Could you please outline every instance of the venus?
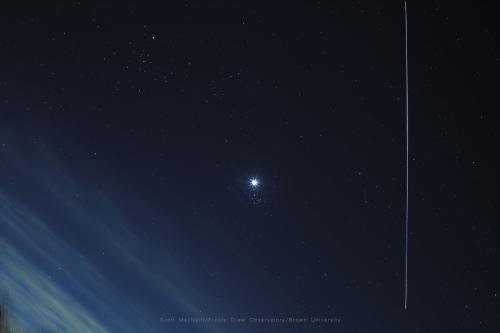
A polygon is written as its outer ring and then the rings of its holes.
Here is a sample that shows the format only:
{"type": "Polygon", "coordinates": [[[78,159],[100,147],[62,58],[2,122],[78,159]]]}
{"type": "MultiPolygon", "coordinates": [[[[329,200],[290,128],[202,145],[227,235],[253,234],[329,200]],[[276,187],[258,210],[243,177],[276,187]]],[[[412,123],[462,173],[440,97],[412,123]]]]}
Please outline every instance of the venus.
{"type": "Polygon", "coordinates": [[[255,178],[252,178],[250,181],[250,185],[254,188],[258,187],[260,184],[259,180],[255,178]]]}

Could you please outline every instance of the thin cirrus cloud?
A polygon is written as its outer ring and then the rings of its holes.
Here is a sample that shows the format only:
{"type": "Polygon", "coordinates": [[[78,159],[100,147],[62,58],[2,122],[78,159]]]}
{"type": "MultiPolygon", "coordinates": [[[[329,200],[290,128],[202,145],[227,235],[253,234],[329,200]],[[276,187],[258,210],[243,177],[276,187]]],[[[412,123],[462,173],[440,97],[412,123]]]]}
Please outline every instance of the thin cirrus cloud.
{"type": "Polygon", "coordinates": [[[64,332],[87,332],[106,333],[110,331],[95,319],[92,314],[88,311],[76,300],[63,290],[34,265],[25,258],[3,239],[0,239],[0,245],[2,249],[0,264],[0,280],[2,287],[8,290],[11,308],[15,321],[22,327],[30,329],[46,329],[64,332]]]}
{"type": "MultiPolygon", "coordinates": [[[[175,314],[187,316],[199,316],[200,310],[195,304],[202,304],[202,292],[188,281],[193,281],[175,258],[181,258],[180,254],[170,250],[167,245],[153,244],[132,228],[132,222],[112,199],[77,177],[73,177],[60,161],[43,146],[38,145],[28,153],[21,153],[8,143],[0,151],[3,167],[0,171],[4,179],[11,177],[16,179],[14,186],[7,186],[0,190],[0,293],[7,293],[11,313],[21,325],[32,330],[45,329],[64,332],[154,332],[165,331],[166,327],[158,321],[161,315],[175,314]]],[[[146,219],[152,216],[152,212],[143,205],[139,208],[146,219]]],[[[223,332],[223,328],[206,327],[207,331],[223,332]]]]}
{"type": "Polygon", "coordinates": [[[148,313],[137,305],[133,306],[129,305],[119,288],[115,285],[95,267],[91,260],[83,256],[71,245],[54,232],[44,220],[37,216],[22,204],[12,201],[5,193],[0,193],[0,223],[2,231],[0,238],[0,278],[2,291],[8,294],[10,310],[21,323],[31,329],[46,329],[64,332],[110,332],[94,313],[101,313],[102,321],[113,327],[111,331],[132,332],[147,328],[150,332],[154,322],[147,321],[148,313]]]}

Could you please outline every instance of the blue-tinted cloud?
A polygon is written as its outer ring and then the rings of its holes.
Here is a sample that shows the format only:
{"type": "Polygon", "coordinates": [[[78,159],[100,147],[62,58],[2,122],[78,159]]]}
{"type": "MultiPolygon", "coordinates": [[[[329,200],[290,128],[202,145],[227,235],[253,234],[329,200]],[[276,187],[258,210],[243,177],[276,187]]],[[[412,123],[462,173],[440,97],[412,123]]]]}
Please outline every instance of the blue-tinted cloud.
{"type": "MultiPolygon", "coordinates": [[[[1,171],[4,180],[14,179],[0,189],[0,291],[8,294],[11,312],[22,325],[30,329],[37,330],[42,328],[62,332],[163,332],[166,328],[159,320],[160,316],[171,314],[175,315],[196,316],[202,313],[198,305],[203,297],[180,262],[188,253],[179,253],[181,247],[159,242],[134,228],[133,223],[148,223],[157,215],[136,199],[136,206],[143,221],[132,220],[111,195],[76,177],[45,147],[37,144],[22,152],[13,149],[9,142],[0,149],[1,171]]],[[[127,194],[127,199],[134,203],[133,196],[127,194]]]]}

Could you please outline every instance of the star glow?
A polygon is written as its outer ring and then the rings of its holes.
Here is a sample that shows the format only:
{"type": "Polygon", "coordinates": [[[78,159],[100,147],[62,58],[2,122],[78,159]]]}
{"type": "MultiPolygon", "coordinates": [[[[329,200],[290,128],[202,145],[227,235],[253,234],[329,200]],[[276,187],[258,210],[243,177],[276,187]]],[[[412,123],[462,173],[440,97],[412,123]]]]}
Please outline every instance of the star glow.
{"type": "Polygon", "coordinates": [[[253,177],[250,181],[250,185],[255,188],[256,187],[258,187],[260,183],[258,179],[254,178],[253,177]]]}

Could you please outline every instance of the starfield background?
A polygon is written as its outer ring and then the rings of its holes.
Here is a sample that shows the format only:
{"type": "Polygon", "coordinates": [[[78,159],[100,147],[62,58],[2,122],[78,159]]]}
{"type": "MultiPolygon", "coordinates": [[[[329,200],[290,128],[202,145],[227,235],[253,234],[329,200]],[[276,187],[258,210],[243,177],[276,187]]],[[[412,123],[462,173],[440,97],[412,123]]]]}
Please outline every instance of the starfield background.
{"type": "Polygon", "coordinates": [[[2,1],[0,7],[0,292],[3,308],[1,316],[15,330],[33,332],[431,332],[498,332],[500,328],[499,263],[499,82],[500,56],[497,12],[494,2],[408,2],[408,31],[410,140],[408,309],[404,311],[405,179],[405,95],[403,2],[389,1],[112,1],[2,1]],[[214,322],[223,319],[308,318],[308,323],[214,322]],[[179,322],[179,318],[197,318],[205,322],[179,322]],[[331,322],[311,322],[311,318],[335,319],[331,322]]]}

